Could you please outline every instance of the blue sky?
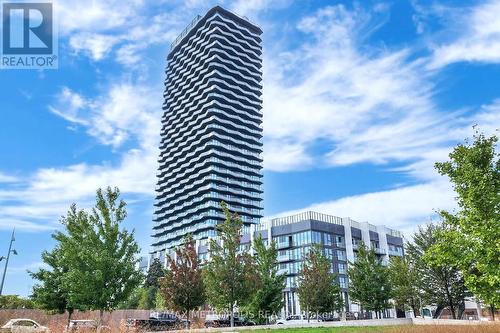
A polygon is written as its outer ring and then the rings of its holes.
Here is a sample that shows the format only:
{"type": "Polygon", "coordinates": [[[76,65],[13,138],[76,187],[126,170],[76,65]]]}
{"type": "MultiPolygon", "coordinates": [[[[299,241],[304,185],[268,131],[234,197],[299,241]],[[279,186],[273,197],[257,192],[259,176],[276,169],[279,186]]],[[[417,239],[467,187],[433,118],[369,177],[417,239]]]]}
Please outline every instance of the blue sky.
{"type": "Polygon", "coordinates": [[[12,228],[17,230],[16,248],[20,254],[12,258],[4,293],[28,295],[33,284],[25,270],[40,267],[40,252],[53,246],[50,233],[59,226],[58,219],[73,201],[84,207],[91,206],[96,188],[109,185],[119,186],[128,204],[127,228],[134,228],[143,252],[147,253],[151,223],[166,55],[170,44],[196,14],[204,14],[211,6],[219,4],[259,24],[264,31],[264,117],[265,213],[268,217],[308,209],[396,228],[408,233],[433,218],[435,209],[454,209],[453,194],[447,181],[433,171],[433,162],[445,159],[450,148],[472,135],[472,124],[491,135],[500,125],[500,1],[296,1],[287,0],[267,1],[252,0],[226,1],[65,0],[56,2],[59,30],[59,69],[42,71],[18,70],[0,71],[0,101],[2,120],[0,127],[0,250],[5,253],[12,228]]]}

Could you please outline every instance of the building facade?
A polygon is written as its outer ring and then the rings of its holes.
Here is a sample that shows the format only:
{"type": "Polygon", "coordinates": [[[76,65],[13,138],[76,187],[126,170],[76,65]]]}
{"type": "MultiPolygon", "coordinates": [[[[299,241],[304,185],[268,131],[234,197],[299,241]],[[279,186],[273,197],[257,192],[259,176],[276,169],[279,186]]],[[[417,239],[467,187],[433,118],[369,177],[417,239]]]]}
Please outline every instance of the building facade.
{"type": "Polygon", "coordinates": [[[163,258],[168,251],[179,244],[185,235],[190,234],[196,239],[205,239],[215,235],[214,225],[224,219],[220,206],[221,201],[226,202],[230,210],[239,214],[246,228],[259,223],[262,213],[262,50],[261,29],[247,20],[217,6],[208,11],[204,17],[197,16],[172,44],[167,60],[160,149],[151,250],[152,257],[163,258]]]}
{"type": "MultiPolygon", "coordinates": [[[[269,244],[272,239],[276,244],[279,251],[278,258],[280,272],[286,275],[286,287],[283,291],[284,303],[283,315],[295,315],[301,313],[297,291],[298,274],[301,269],[304,256],[313,244],[319,244],[323,249],[324,254],[331,260],[332,271],[338,274],[338,282],[341,288],[346,306],[346,311],[356,312],[360,310],[357,305],[351,302],[348,295],[348,287],[347,266],[349,261],[353,262],[356,258],[358,247],[361,242],[372,248],[383,263],[388,264],[390,256],[403,256],[403,239],[400,232],[383,226],[378,226],[365,222],[357,222],[349,218],[342,218],[310,211],[299,214],[265,221],[251,228],[248,232],[243,234],[241,241],[243,250],[250,250],[253,239],[259,235],[269,244]]],[[[198,248],[200,258],[209,260],[205,242],[200,242],[198,248]]],[[[395,312],[388,315],[395,317],[395,312]]]]}

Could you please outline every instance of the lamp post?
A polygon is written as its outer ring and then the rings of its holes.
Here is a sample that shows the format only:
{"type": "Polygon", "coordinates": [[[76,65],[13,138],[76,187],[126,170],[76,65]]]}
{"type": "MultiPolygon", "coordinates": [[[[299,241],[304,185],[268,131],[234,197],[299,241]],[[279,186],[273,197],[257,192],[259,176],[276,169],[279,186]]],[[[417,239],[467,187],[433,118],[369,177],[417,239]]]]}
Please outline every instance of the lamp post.
{"type": "Polygon", "coordinates": [[[6,274],[9,260],[10,256],[11,253],[15,255],[17,255],[17,251],[14,249],[12,249],[12,245],[15,240],[15,235],[14,237],[15,232],[15,228],[12,233],[11,240],[10,239],[9,249],[6,257],[2,256],[1,258],[0,256],[0,261],[4,260],[5,259],[6,260],[5,264],[2,278],[0,286],[0,295],[2,295],[3,288],[6,274]]]}

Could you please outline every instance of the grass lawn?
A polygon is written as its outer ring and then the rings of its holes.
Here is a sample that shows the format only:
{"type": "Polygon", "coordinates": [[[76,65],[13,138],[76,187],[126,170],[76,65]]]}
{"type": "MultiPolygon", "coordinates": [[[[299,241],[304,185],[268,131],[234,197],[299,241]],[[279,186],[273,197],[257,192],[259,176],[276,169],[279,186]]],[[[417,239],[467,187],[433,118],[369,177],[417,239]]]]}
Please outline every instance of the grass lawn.
{"type": "Polygon", "coordinates": [[[317,328],[288,328],[268,330],[255,330],[241,331],[247,333],[280,333],[284,332],[299,333],[361,333],[367,332],[372,333],[379,333],[388,332],[388,327],[319,327],[317,328]]]}
{"type": "Polygon", "coordinates": [[[404,326],[364,327],[329,327],[307,328],[288,328],[268,330],[241,331],[239,332],[252,333],[282,333],[286,332],[297,333],[377,333],[500,333],[500,325],[483,325],[461,326],[441,326],[425,325],[421,326],[413,325],[402,325],[404,326]]]}

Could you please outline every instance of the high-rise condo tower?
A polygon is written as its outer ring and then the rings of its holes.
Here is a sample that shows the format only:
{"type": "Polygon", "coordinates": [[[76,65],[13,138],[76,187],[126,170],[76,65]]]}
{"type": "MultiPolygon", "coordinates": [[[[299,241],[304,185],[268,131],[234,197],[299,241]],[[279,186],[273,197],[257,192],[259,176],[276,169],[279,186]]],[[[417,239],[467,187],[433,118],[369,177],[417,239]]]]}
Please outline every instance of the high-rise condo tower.
{"type": "Polygon", "coordinates": [[[261,29],[247,20],[218,6],[209,10],[204,17],[197,16],[172,44],[167,60],[160,149],[153,228],[152,255],[164,259],[165,252],[181,243],[184,236],[191,233],[194,238],[202,240],[215,236],[215,225],[224,219],[220,205],[221,201],[226,202],[230,210],[239,214],[246,228],[253,224],[257,224],[262,216],[262,64],[261,29]]]}

